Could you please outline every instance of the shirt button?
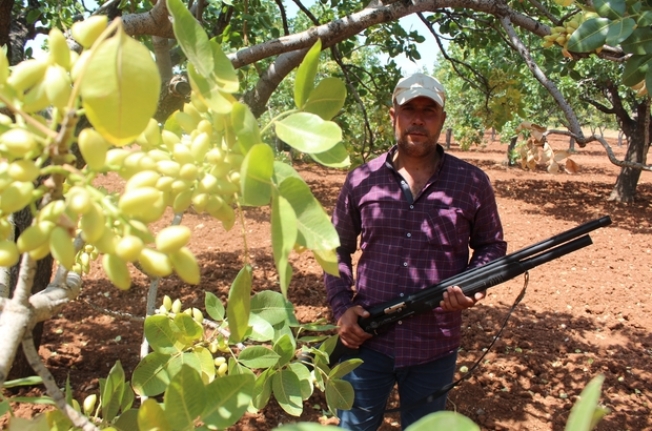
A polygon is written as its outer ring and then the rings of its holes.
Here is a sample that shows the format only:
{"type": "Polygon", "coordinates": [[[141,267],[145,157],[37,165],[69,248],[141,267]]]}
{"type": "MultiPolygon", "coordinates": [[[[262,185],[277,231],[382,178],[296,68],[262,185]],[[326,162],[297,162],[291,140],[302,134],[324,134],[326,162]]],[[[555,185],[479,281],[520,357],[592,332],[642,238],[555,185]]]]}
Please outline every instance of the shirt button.
{"type": "Polygon", "coordinates": [[[400,325],[402,325],[402,321],[400,319],[397,323],[400,325]]]}
{"type": "Polygon", "coordinates": [[[404,267],[407,267],[408,265],[407,261],[406,263],[405,261],[403,264],[404,267]]]}
{"type": "Polygon", "coordinates": [[[402,297],[404,296],[404,293],[400,293],[399,296],[402,297]]]}
{"type": "Polygon", "coordinates": [[[411,237],[411,233],[407,233],[406,237],[407,236],[409,239],[411,237]]]}
{"type": "Polygon", "coordinates": [[[414,205],[410,205],[409,209],[410,207],[410,209],[414,209],[414,205]]]}

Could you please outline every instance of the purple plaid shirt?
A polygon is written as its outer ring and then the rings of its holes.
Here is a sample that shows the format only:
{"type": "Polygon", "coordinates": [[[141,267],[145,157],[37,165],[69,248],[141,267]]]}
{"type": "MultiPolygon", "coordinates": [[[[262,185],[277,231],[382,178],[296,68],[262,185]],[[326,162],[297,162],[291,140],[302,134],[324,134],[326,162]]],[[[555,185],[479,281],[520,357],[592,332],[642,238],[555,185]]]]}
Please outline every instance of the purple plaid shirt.
{"type": "MultiPolygon", "coordinates": [[[[396,146],[386,154],[350,172],[340,193],[333,214],[333,220],[342,245],[337,249],[340,277],[325,275],[327,296],[335,318],[339,319],[350,306],[359,305],[366,308],[402,295],[406,296],[470,268],[482,265],[505,255],[507,249],[492,187],[486,174],[480,169],[444,152],[442,147],[438,146],[440,163],[435,173],[413,202],[410,194],[403,191],[407,184],[395,170],[391,162],[396,146]],[[358,261],[354,294],[353,283],[352,254],[356,251],[358,236],[362,253],[358,261]],[[469,247],[474,251],[469,262],[469,247]]],[[[369,339],[364,346],[394,357],[397,368],[431,361],[451,353],[460,346],[461,312],[446,312],[438,308],[430,312],[408,318],[395,325],[387,332],[369,339]]]]}

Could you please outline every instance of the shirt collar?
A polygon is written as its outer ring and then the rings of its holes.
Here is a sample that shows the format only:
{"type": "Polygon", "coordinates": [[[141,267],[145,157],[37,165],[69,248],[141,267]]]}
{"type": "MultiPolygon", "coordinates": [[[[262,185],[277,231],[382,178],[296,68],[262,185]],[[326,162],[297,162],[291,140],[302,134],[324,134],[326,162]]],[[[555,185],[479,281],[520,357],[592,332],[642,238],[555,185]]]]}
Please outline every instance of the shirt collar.
{"type": "MultiPolygon", "coordinates": [[[[398,145],[395,145],[390,148],[386,155],[385,166],[393,171],[397,171],[393,164],[393,159],[395,154],[398,149],[398,145]]],[[[439,144],[437,144],[436,151],[437,151],[438,161],[435,171],[435,173],[438,172],[442,165],[444,160],[445,154],[444,148],[439,144]]]]}

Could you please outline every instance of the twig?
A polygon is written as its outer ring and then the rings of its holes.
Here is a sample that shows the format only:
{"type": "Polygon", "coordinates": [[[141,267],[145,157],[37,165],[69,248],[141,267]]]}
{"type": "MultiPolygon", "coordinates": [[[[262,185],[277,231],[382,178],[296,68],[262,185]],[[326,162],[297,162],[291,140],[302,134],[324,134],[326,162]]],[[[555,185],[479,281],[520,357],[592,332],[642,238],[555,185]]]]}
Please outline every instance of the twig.
{"type": "Polygon", "coordinates": [[[86,417],[74,409],[66,403],[66,396],[59,388],[50,372],[41,361],[35,347],[31,328],[25,332],[22,343],[25,356],[29,364],[33,369],[42,379],[47,392],[54,401],[56,405],[73,423],[76,427],[80,428],[84,431],[99,431],[99,429],[86,417]]]}
{"type": "Polygon", "coordinates": [[[145,318],[140,316],[136,316],[132,314],[118,311],[110,310],[96,305],[85,299],[82,301],[91,308],[103,314],[113,317],[141,323],[143,322],[145,318]]]}

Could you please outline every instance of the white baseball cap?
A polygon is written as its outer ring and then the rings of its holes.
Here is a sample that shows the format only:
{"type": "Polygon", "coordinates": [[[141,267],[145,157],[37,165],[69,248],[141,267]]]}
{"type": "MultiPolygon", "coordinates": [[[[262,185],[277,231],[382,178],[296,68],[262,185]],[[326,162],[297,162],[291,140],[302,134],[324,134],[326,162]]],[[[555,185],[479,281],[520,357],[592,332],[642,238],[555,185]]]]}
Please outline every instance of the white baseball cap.
{"type": "Polygon", "coordinates": [[[431,99],[441,106],[445,107],[446,92],[442,84],[436,79],[430,76],[420,73],[416,73],[408,77],[401,79],[397,84],[393,92],[393,101],[399,105],[401,105],[417,97],[426,97],[431,99]]]}

